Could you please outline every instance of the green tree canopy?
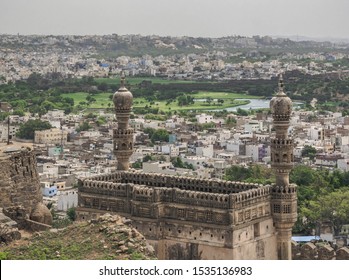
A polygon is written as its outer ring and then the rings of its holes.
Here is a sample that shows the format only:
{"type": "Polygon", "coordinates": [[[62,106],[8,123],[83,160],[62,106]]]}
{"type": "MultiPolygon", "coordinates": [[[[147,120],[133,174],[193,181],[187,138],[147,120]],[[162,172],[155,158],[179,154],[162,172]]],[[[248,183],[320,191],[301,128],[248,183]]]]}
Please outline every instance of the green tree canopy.
{"type": "Polygon", "coordinates": [[[303,149],[302,150],[301,155],[302,153],[302,157],[308,157],[312,160],[314,160],[315,157],[317,152],[315,148],[313,146],[305,145],[303,149]]]}
{"type": "Polygon", "coordinates": [[[329,222],[333,226],[334,234],[339,236],[341,229],[344,224],[349,223],[349,189],[342,189],[329,193],[320,195],[314,200],[310,201],[308,206],[303,206],[302,211],[308,222],[316,224],[320,224],[323,222],[329,222]]]}
{"type": "Polygon", "coordinates": [[[143,132],[148,134],[150,139],[151,139],[152,143],[154,143],[157,141],[164,142],[168,142],[169,140],[169,133],[167,130],[163,129],[157,129],[149,128],[145,128],[143,132]]]}
{"type": "Polygon", "coordinates": [[[254,165],[247,168],[242,166],[234,165],[229,168],[226,169],[225,174],[225,178],[226,180],[235,181],[243,181],[247,182],[256,183],[269,184],[275,181],[274,176],[273,170],[263,165],[254,165]]]}
{"type": "Polygon", "coordinates": [[[171,161],[174,167],[189,169],[195,170],[194,169],[194,168],[192,164],[185,162],[184,163],[182,159],[180,158],[182,157],[176,157],[171,160],[171,161]]]}
{"type": "Polygon", "coordinates": [[[20,128],[16,135],[18,137],[24,139],[34,139],[35,131],[39,131],[48,129],[52,128],[51,124],[50,123],[46,121],[41,121],[40,119],[36,119],[34,120],[30,120],[20,126],[20,128]]]}
{"type": "Polygon", "coordinates": [[[87,131],[91,128],[92,128],[89,124],[89,123],[85,121],[85,122],[82,123],[76,130],[77,132],[86,131],[87,131]]]}

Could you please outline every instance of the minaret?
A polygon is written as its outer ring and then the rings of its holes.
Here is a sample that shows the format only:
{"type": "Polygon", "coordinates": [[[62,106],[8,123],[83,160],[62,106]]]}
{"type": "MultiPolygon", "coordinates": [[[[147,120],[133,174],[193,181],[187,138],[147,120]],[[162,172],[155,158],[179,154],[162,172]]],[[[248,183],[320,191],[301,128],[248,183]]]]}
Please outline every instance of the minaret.
{"type": "Polygon", "coordinates": [[[277,245],[278,259],[292,259],[291,246],[292,228],[297,218],[297,199],[296,186],[289,183],[289,174],[293,166],[293,152],[294,144],[293,139],[288,138],[288,131],[292,109],[292,101],[284,92],[284,86],[282,78],[280,74],[278,94],[271,99],[270,106],[273,117],[273,123],[275,131],[275,137],[271,139],[271,167],[275,170],[276,181],[272,191],[272,204],[271,206],[277,234],[277,245]]]}
{"type": "Polygon", "coordinates": [[[113,130],[114,149],[114,153],[117,159],[117,170],[129,170],[129,159],[133,152],[133,129],[128,127],[128,125],[132,107],[133,96],[131,92],[126,89],[125,84],[125,78],[122,74],[121,81],[121,86],[118,91],[114,93],[113,97],[113,101],[115,109],[115,113],[117,120],[118,125],[117,129],[113,130]]]}

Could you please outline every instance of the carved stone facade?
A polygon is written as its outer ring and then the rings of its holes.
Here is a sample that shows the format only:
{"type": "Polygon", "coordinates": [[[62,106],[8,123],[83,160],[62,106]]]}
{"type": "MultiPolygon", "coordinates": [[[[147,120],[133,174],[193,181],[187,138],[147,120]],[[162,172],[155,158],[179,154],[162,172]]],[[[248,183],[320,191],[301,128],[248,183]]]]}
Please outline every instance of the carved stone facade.
{"type": "Polygon", "coordinates": [[[146,174],[139,172],[121,171],[116,173],[102,176],[96,176],[80,182],[79,189],[79,202],[78,219],[91,219],[105,212],[116,212],[124,216],[132,218],[135,227],[151,241],[157,250],[159,258],[167,259],[188,258],[221,259],[242,259],[247,258],[276,259],[276,250],[265,249],[275,247],[275,232],[271,215],[271,199],[273,187],[269,185],[249,184],[241,182],[233,182],[218,180],[208,180],[156,174],[146,174]],[[248,250],[240,244],[249,243],[248,250]]]}
{"type": "MultiPolygon", "coordinates": [[[[94,176],[79,182],[79,190],[77,215],[80,220],[95,218],[106,212],[114,212],[132,219],[134,225],[147,239],[154,247],[159,259],[280,259],[291,258],[291,250],[283,249],[291,246],[291,238],[288,234],[289,227],[297,213],[296,204],[296,187],[288,183],[288,177],[282,180],[288,184],[263,185],[240,182],[234,182],[215,179],[197,179],[178,176],[155,174],[149,174],[133,171],[128,171],[128,157],[132,151],[131,136],[134,132],[128,131],[125,122],[130,111],[130,94],[126,93],[122,98],[115,97],[115,108],[119,123],[118,130],[123,129],[114,133],[115,152],[117,159],[123,163],[118,165],[118,171],[112,174],[94,176]],[[123,98],[127,98],[127,102],[123,103],[123,98]]],[[[276,138],[273,148],[274,154],[277,146],[286,151],[288,158],[285,164],[274,164],[277,176],[282,177],[284,173],[290,170],[292,157],[292,141],[286,136],[276,138]]],[[[286,128],[286,122],[282,127],[286,128]]]]}

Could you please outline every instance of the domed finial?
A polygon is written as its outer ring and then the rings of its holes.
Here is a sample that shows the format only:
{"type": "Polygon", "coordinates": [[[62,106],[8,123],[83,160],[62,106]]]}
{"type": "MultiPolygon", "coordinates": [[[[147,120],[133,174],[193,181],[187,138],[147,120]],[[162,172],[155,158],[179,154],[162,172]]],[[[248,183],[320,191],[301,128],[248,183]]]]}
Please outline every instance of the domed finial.
{"type": "Polygon", "coordinates": [[[283,93],[284,91],[284,86],[282,74],[280,74],[279,77],[279,84],[278,82],[279,88],[279,93],[283,93]]]}
{"type": "Polygon", "coordinates": [[[125,87],[125,75],[124,71],[122,71],[121,76],[121,87],[125,87]]]}
{"type": "Polygon", "coordinates": [[[125,87],[125,75],[124,71],[122,71],[121,76],[121,87],[125,87]]]}

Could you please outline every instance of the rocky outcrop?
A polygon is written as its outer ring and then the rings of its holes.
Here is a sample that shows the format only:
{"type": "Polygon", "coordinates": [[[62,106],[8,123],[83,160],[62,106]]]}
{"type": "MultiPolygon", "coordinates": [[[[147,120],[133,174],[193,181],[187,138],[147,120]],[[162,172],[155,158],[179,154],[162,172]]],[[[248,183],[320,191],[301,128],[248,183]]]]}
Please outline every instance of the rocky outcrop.
{"type": "Polygon", "coordinates": [[[116,215],[107,214],[95,219],[81,222],[76,222],[64,228],[56,229],[52,229],[42,232],[37,232],[24,239],[7,244],[3,244],[1,250],[6,253],[6,259],[11,260],[19,259],[26,260],[46,259],[51,260],[67,259],[74,260],[102,260],[106,259],[111,260],[133,260],[156,259],[154,248],[150,246],[144,236],[140,233],[132,226],[131,221],[116,215]]]}
{"type": "Polygon", "coordinates": [[[3,242],[8,243],[13,241],[14,240],[19,240],[21,237],[21,235],[17,227],[17,223],[11,219],[0,212],[0,242],[3,242]]]}
{"type": "Polygon", "coordinates": [[[42,202],[38,202],[31,213],[30,218],[32,220],[36,222],[48,225],[52,225],[52,217],[51,213],[47,207],[42,202]]]}
{"type": "Polygon", "coordinates": [[[115,241],[116,250],[115,253],[120,254],[124,254],[130,251],[135,251],[145,255],[143,256],[150,256],[154,257],[155,250],[152,246],[147,243],[144,236],[134,228],[131,225],[131,221],[125,218],[118,215],[105,214],[97,219],[90,220],[89,223],[98,225],[99,231],[103,233],[112,238],[112,241],[115,241]],[[122,237],[120,241],[120,236],[122,237]]]}

